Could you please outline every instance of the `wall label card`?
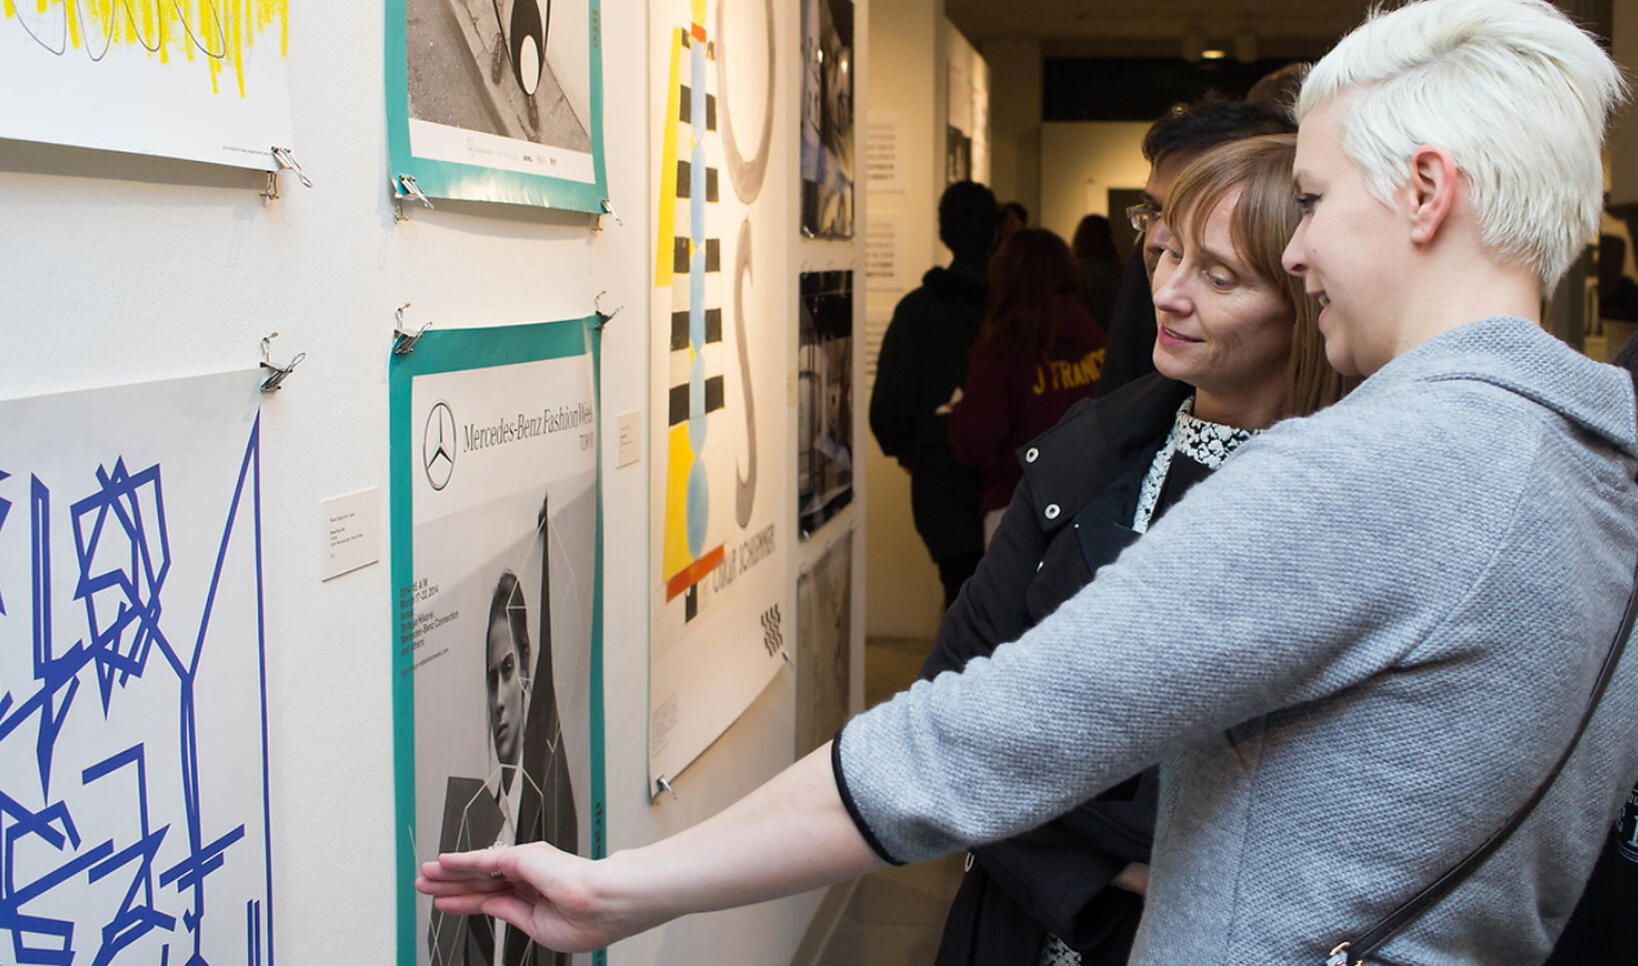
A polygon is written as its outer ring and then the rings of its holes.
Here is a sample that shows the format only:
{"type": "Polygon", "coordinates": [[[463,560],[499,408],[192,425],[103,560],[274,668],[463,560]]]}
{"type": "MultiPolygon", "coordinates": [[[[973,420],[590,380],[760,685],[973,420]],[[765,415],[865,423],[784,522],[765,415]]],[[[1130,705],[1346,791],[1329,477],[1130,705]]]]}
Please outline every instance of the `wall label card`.
{"type": "Polygon", "coordinates": [[[323,553],[323,567],[322,580],[328,580],[376,562],[380,559],[380,529],[379,525],[380,487],[373,487],[354,493],[325,500],[321,505],[323,553]]]}
{"type": "Polygon", "coordinates": [[[432,329],[408,355],[393,356],[390,377],[394,624],[394,734],[399,845],[399,966],[499,966],[503,963],[600,963],[602,955],[570,957],[533,946],[525,934],[485,917],[445,915],[412,889],[417,862],[442,852],[539,841],[582,855],[604,854],[597,429],[591,319],[476,329],[432,329]]]}

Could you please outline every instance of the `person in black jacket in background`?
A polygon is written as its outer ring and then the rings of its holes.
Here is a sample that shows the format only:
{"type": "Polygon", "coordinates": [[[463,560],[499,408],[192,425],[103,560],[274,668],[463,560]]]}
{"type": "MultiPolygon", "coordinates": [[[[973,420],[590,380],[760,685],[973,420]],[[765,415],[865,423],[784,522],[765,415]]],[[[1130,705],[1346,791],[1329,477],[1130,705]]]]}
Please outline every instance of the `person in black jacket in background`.
{"type": "MultiPolygon", "coordinates": [[[[1176,177],[1174,217],[1182,219],[1163,252],[1153,282],[1161,336],[1152,350],[1158,371],[1070,409],[1058,424],[1020,450],[1023,478],[978,571],[946,614],[921,676],[930,679],[1016,639],[1078,591],[1240,444],[1279,418],[1307,414],[1338,399],[1350,383],[1326,363],[1315,303],[1304,295],[1302,280],[1285,273],[1280,257],[1300,217],[1292,174],[1295,136],[1281,135],[1236,141],[1206,152],[1176,177]]],[[[1153,768],[1045,825],[1006,841],[976,848],[946,924],[936,966],[1112,966],[1127,963],[1142,908],[1158,786],[1153,768]]]]}
{"type": "Polygon", "coordinates": [[[990,188],[967,180],[948,186],[939,203],[939,238],[955,256],[948,268],[936,267],[925,273],[921,285],[899,301],[883,339],[869,409],[869,423],[882,451],[911,473],[911,507],[916,529],[938,567],[947,608],[984,553],[977,471],[956,461],[947,439],[948,404],[967,374],[969,350],[985,315],[987,296],[987,260],[994,244],[1000,211],[990,188]]]}

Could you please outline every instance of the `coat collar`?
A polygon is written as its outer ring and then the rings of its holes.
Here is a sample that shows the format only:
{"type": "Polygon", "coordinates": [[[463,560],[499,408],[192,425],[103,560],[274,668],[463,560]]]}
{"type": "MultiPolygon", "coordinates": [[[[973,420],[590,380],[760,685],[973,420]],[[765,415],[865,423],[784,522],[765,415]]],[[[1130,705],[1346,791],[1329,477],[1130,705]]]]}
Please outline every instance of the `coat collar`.
{"type": "Polygon", "coordinates": [[[1048,533],[1068,522],[1080,506],[1126,468],[1133,458],[1151,455],[1155,441],[1168,430],[1183,399],[1191,393],[1193,388],[1155,373],[1126,384],[1108,396],[1079,402],[1052,428],[1016,452],[1032,498],[1036,522],[1048,533]]]}

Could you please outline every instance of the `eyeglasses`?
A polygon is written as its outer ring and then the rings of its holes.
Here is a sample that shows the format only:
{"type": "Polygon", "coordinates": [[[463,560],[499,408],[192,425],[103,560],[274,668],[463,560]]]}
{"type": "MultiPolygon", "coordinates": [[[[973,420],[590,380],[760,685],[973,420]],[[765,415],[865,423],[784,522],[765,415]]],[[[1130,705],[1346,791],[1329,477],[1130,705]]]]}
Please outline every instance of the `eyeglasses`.
{"type": "Polygon", "coordinates": [[[1144,202],[1129,207],[1125,209],[1126,216],[1134,230],[1141,233],[1146,232],[1161,215],[1160,209],[1150,202],[1144,202]]]}

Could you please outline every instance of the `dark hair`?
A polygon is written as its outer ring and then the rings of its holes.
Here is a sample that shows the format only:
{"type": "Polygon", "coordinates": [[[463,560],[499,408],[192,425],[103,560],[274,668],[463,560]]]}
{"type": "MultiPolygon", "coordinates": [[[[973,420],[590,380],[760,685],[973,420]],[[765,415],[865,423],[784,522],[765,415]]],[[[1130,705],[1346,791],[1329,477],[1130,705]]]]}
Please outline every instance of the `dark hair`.
{"type": "Polygon", "coordinates": [[[1012,235],[990,261],[987,315],[975,340],[975,347],[1012,350],[1037,363],[1047,360],[1067,315],[1077,310],[1077,275],[1067,244],[1051,230],[1024,228],[1012,235]]]}
{"type": "Polygon", "coordinates": [[[1247,93],[1245,100],[1249,103],[1273,108],[1295,119],[1295,105],[1303,83],[1312,67],[1312,63],[1307,61],[1295,61],[1275,70],[1258,80],[1247,93]]]}
{"type": "Polygon", "coordinates": [[[1015,216],[1022,225],[1029,225],[1029,212],[1026,206],[1019,202],[1015,201],[1010,201],[1001,205],[1002,213],[1009,213],[1015,216]]]}
{"type": "Polygon", "coordinates": [[[526,604],[518,578],[509,570],[503,572],[493,591],[485,633],[499,621],[507,622],[520,661],[520,671],[524,677],[528,676],[531,651],[526,604]]]}
{"type": "Polygon", "coordinates": [[[1231,100],[1217,96],[1209,96],[1187,104],[1177,104],[1151,126],[1143,139],[1142,148],[1145,159],[1152,164],[1157,164],[1176,154],[1190,154],[1227,142],[1260,135],[1296,133],[1296,124],[1292,118],[1278,109],[1267,105],[1231,100]]]}
{"type": "Polygon", "coordinates": [[[1071,247],[1073,256],[1078,259],[1118,260],[1118,254],[1114,242],[1110,223],[1107,217],[1099,214],[1088,214],[1081,219],[1075,231],[1071,247]]]}
{"type": "Polygon", "coordinates": [[[999,208],[991,188],[973,181],[960,181],[949,185],[942,194],[938,207],[939,238],[959,260],[981,259],[988,255],[993,243],[999,218],[999,208]]]}

